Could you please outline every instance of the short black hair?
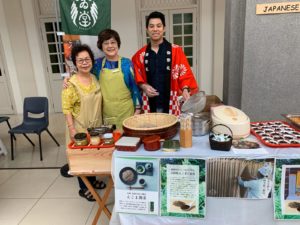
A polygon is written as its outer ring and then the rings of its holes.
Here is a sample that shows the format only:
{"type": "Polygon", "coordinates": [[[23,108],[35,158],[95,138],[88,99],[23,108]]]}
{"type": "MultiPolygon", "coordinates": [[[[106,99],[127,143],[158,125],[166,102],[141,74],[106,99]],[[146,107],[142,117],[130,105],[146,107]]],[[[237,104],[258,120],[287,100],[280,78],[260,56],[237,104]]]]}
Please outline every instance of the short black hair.
{"type": "Polygon", "coordinates": [[[120,37],[117,31],[110,29],[105,29],[101,31],[98,35],[97,47],[102,51],[102,46],[103,42],[108,40],[112,38],[113,38],[117,41],[118,47],[119,49],[121,45],[121,42],[120,37]]]}
{"type": "Polygon", "coordinates": [[[77,66],[76,63],[76,58],[80,52],[87,51],[92,61],[92,65],[94,66],[94,55],[91,49],[88,45],[84,44],[78,44],[80,45],[75,45],[72,49],[71,54],[71,58],[74,65],[77,66]]]}
{"type": "Polygon", "coordinates": [[[159,19],[162,21],[163,26],[165,26],[165,15],[162,13],[157,11],[153,11],[155,12],[150,13],[147,18],[146,21],[146,28],[148,27],[150,19],[158,18],[159,19]]]}

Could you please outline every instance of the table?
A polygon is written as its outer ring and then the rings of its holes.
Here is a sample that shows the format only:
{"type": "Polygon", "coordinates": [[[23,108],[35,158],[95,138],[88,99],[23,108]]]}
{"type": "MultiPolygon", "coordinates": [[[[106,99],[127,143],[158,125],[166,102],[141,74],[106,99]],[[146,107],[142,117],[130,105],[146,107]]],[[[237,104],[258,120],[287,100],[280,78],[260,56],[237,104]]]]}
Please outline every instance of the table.
{"type": "MultiPolygon", "coordinates": [[[[116,219],[109,224],[134,225],[146,224],[149,225],[171,225],[216,225],[214,224],[223,225],[241,225],[239,224],[248,225],[258,224],[269,225],[294,225],[299,224],[299,221],[284,221],[274,220],[273,209],[273,199],[259,200],[236,199],[230,198],[219,198],[207,197],[206,204],[206,215],[205,219],[191,219],[172,217],[167,217],[119,213],[113,213],[117,215],[112,216],[116,219]]],[[[244,155],[236,155],[231,151],[227,152],[219,151],[211,151],[208,140],[208,135],[204,136],[198,137],[193,137],[193,148],[182,149],[178,152],[165,152],[159,151],[153,152],[145,151],[141,146],[137,152],[127,152],[115,151],[113,155],[113,163],[117,156],[118,157],[136,157],[140,156],[147,157],[179,157],[200,158],[223,157],[248,157],[244,155]]],[[[265,158],[269,157],[284,158],[300,158],[300,148],[271,148],[263,146],[268,153],[265,155],[251,155],[251,158],[265,158]]]]}
{"type": "Polygon", "coordinates": [[[67,149],[67,157],[70,169],[69,173],[72,175],[79,176],[83,181],[97,202],[99,207],[92,224],[96,225],[99,218],[103,210],[109,220],[111,217],[111,213],[106,206],[106,202],[113,187],[113,181],[111,175],[111,165],[112,155],[115,148],[102,148],[100,149],[83,149],[85,150],[77,149],[67,149]],[[88,180],[86,176],[97,176],[102,177],[104,176],[109,177],[106,189],[102,198],[98,194],[88,180]]]}

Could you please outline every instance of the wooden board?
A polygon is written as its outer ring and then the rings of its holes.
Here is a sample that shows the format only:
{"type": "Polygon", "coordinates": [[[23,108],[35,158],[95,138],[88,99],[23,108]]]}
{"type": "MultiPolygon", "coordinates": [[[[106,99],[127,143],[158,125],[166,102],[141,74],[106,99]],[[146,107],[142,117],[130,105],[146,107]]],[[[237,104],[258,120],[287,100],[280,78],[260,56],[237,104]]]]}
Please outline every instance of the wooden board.
{"type": "Polygon", "coordinates": [[[96,174],[94,175],[107,174],[111,174],[111,166],[112,156],[114,149],[115,148],[104,148],[100,149],[82,149],[84,150],[78,149],[67,149],[67,157],[70,169],[70,173],[73,175],[82,175],[86,174],[91,175],[96,174]]]}

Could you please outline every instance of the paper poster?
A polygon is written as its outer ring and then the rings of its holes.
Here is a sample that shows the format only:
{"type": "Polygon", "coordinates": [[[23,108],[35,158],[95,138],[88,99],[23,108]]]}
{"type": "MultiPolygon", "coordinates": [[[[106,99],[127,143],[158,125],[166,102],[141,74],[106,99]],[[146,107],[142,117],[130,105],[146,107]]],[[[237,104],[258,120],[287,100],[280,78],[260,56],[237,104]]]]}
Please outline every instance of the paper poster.
{"type": "Polygon", "coordinates": [[[161,170],[161,215],[164,216],[189,217],[193,217],[204,218],[205,214],[205,202],[206,198],[205,187],[205,160],[199,159],[170,158],[169,158],[164,158],[160,160],[161,170]]]}
{"type": "Polygon", "coordinates": [[[271,197],[271,195],[273,184],[274,160],[273,158],[259,159],[231,158],[211,158],[207,160],[207,196],[212,197],[232,197],[237,198],[260,199],[267,199],[271,197]]]}
{"type": "Polygon", "coordinates": [[[148,214],[159,215],[159,159],[149,158],[142,158],[121,157],[115,159],[115,169],[114,167],[115,175],[115,207],[117,212],[129,213],[142,214],[148,214]]]}
{"type": "Polygon", "coordinates": [[[275,180],[274,195],[274,199],[275,219],[287,220],[291,220],[300,219],[300,159],[277,159],[276,162],[275,180]]]}

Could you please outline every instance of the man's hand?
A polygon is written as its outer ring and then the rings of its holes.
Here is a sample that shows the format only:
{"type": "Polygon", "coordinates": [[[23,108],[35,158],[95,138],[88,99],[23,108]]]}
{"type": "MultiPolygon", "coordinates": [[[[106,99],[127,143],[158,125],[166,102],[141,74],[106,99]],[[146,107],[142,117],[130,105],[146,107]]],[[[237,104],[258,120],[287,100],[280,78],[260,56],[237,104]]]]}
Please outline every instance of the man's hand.
{"type": "Polygon", "coordinates": [[[184,101],[186,101],[190,98],[190,94],[188,90],[189,89],[184,88],[186,89],[183,89],[183,90],[182,94],[184,101]]]}
{"type": "Polygon", "coordinates": [[[159,95],[159,92],[150,85],[148,84],[143,84],[139,85],[141,89],[145,92],[148,97],[154,97],[159,95]]]}
{"type": "Polygon", "coordinates": [[[68,83],[70,79],[70,77],[65,77],[63,81],[63,89],[69,88],[67,87],[69,86],[68,83]]]}
{"type": "Polygon", "coordinates": [[[135,115],[141,114],[141,109],[140,108],[136,108],[134,114],[135,115]]]}

